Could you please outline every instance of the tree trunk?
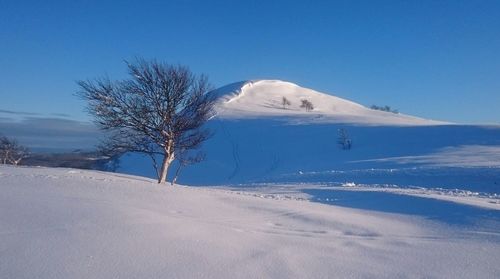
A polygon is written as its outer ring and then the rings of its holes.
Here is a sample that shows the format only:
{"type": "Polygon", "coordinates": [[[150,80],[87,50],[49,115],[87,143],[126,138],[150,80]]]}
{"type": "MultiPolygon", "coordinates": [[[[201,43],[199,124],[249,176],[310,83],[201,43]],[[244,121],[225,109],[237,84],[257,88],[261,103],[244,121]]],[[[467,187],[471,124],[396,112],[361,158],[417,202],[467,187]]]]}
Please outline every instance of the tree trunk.
{"type": "Polygon", "coordinates": [[[162,183],[166,182],[167,177],[169,168],[173,160],[173,154],[166,154],[162,163],[161,169],[159,174],[158,183],[162,183]]]}
{"type": "Polygon", "coordinates": [[[158,183],[162,183],[166,182],[167,177],[168,173],[168,170],[171,164],[174,160],[175,159],[174,144],[173,140],[169,140],[166,145],[165,151],[165,155],[159,175],[158,183]]]}

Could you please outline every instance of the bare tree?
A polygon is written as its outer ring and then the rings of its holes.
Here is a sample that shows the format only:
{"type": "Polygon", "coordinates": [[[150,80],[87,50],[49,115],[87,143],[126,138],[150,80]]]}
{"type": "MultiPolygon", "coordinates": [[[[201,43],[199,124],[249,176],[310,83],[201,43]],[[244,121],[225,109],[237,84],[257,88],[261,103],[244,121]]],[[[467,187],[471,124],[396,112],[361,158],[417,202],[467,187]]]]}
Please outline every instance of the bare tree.
{"type": "Polygon", "coordinates": [[[301,106],[299,107],[304,108],[305,108],[305,110],[309,112],[310,111],[314,109],[314,107],[312,103],[310,101],[306,100],[301,100],[301,106]]]}
{"type": "Polygon", "coordinates": [[[213,116],[214,98],[208,92],[211,88],[206,77],[194,75],[186,66],[175,66],[155,61],[146,61],[139,58],[136,63],[127,63],[130,79],[113,82],[106,78],[77,82],[82,90],[77,94],[88,102],[88,111],[95,116],[96,123],[104,130],[110,132],[110,136],[104,144],[108,150],[123,152],[137,152],[146,154],[151,157],[158,177],[158,184],[166,181],[170,165],[176,158],[176,151],[198,149],[205,140],[210,136],[210,132],[202,126],[213,116]],[[157,161],[161,157],[161,164],[157,161]]]}
{"type": "Polygon", "coordinates": [[[286,97],[282,97],[282,103],[283,109],[286,109],[286,107],[291,105],[291,103],[286,97]]]}
{"type": "Polygon", "coordinates": [[[20,144],[14,139],[10,139],[4,136],[0,136],[0,159],[2,164],[7,164],[18,165],[24,159],[29,158],[30,153],[28,148],[20,144]]]}
{"type": "Polygon", "coordinates": [[[350,150],[352,147],[352,141],[349,136],[346,130],[342,128],[338,130],[339,134],[337,142],[340,148],[344,150],[350,150]]]}

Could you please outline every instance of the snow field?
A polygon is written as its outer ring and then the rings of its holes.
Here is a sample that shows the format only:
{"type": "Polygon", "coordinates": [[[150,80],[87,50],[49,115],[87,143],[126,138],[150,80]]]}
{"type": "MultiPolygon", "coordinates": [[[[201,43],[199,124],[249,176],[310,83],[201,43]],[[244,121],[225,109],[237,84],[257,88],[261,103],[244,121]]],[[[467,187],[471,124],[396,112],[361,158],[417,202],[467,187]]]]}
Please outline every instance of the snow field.
{"type": "Polygon", "coordinates": [[[7,167],[1,166],[0,171],[0,278],[334,278],[423,278],[497,278],[500,273],[498,238],[485,238],[463,234],[460,228],[402,214],[391,214],[319,204],[293,199],[268,199],[253,195],[242,195],[230,190],[157,185],[153,180],[125,175],[65,169],[7,167]]]}

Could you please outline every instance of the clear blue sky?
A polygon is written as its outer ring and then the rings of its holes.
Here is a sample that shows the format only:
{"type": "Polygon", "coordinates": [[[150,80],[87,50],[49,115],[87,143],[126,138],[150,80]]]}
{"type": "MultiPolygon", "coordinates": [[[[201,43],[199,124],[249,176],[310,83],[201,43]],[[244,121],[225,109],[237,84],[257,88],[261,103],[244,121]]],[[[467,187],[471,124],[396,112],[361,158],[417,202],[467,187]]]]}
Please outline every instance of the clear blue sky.
{"type": "Polygon", "coordinates": [[[0,1],[0,110],[20,111],[47,115],[64,114],[80,120],[90,119],[83,110],[84,103],[73,95],[76,90],[75,80],[107,75],[112,78],[124,78],[126,73],[123,60],[139,56],[188,65],[194,72],[207,74],[215,87],[246,79],[282,79],[368,105],[389,105],[405,113],[434,119],[470,123],[500,123],[500,1],[259,1],[0,1]]]}

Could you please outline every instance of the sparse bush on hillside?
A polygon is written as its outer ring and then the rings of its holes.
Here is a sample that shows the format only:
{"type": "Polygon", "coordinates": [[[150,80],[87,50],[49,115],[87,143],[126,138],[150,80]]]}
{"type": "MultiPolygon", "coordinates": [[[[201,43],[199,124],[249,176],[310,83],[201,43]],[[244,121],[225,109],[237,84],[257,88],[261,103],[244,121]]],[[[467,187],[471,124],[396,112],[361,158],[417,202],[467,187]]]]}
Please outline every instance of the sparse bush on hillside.
{"type": "Polygon", "coordinates": [[[88,101],[88,111],[95,116],[96,122],[102,129],[108,131],[110,135],[108,140],[105,144],[111,150],[122,152],[136,152],[148,155],[152,160],[158,176],[158,184],[166,181],[169,168],[178,155],[179,150],[189,150],[198,149],[205,140],[209,138],[210,132],[203,126],[213,114],[214,97],[207,93],[211,88],[205,76],[196,76],[185,66],[174,66],[154,61],[149,62],[140,59],[134,64],[127,63],[130,78],[126,80],[113,82],[106,78],[89,81],[79,81],[80,90],[79,96],[88,101]],[[161,163],[156,161],[161,158],[161,163]]]}
{"type": "Polygon", "coordinates": [[[286,97],[282,97],[282,103],[283,109],[286,109],[288,105],[289,106],[291,105],[291,103],[286,97]]]}
{"type": "Polygon", "coordinates": [[[15,139],[11,139],[4,136],[0,136],[0,162],[3,164],[9,164],[16,165],[20,164],[22,160],[27,158],[30,153],[28,148],[19,144],[15,139]]]}
{"type": "Polygon", "coordinates": [[[393,109],[389,106],[385,105],[387,106],[382,106],[372,105],[370,108],[373,110],[377,110],[382,111],[389,112],[397,114],[399,113],[399,111],[395,109],[393,109]]]}
{"type": "Polygon", "coordinates": [[[305,110],[309,112],[310,111],[314,109],[314,107],[312,103],[310,101],[306,100],[301,100],[301,106],[299,107],[304,108],[305,108],[305,110]]]}
{"type": "Polygon", "coordinates": [[[346,130],[342,128],[338,130],[338,138],[337,142],[340,148],[344,150],[350,150],[352,147],[352,141],[349,136],[346,130]]]}

